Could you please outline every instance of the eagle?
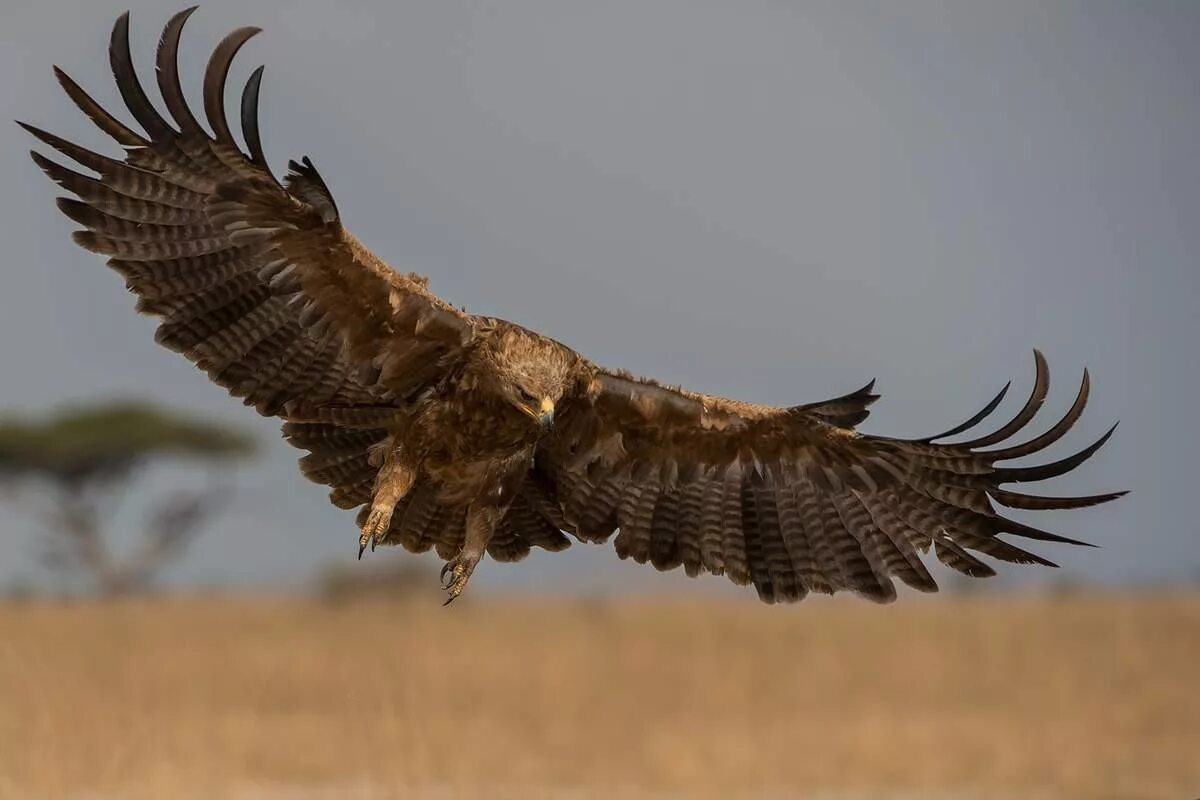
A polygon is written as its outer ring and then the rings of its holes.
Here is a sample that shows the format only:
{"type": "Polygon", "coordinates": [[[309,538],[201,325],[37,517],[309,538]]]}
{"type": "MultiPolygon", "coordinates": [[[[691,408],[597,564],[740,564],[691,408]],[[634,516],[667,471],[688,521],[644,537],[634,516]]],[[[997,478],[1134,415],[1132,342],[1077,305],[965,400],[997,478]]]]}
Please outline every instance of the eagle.
{"type": "Polygon", "coordinates": [[[169,120],[152,105],[131,61],[128,11],[113,26],[108,54],[119,93],[140,131],[110,114],[60,68],[54,73],[71,101],[125,152],[119,161],[22,122],[24,129],[86,171],[31,153],[38,167],[72,196],[57,199],[58,209],[81,227],[74,242],[104,256],[137,298],[137,311],[160,318],[155,341],[186,356],[216,383],[263,415],[279,417],[286,440],[306,452],[299,465],[305,477],[330,487],[330,501],[342,509],[358,509],[358,553],[386,544],[440,555],[446,603],[460,596],[485,552],[498,562],[520,561],[534,546],[559,552],[573,539],[600,544],[614,537],[616,555],[667,570],[723,575],[772,604],[845,589],[880,603],[896,598],[895,578],[920,591],[937,591],[923,554],[974,578],[996,574],[983,558],[1057,566],[1000,535],[1047,542],[1086,544],[1006,517],[996,509],[1074,509],[1114,500],[1124,492],[1074,497],[1041,496],[1002,486],[1054,478],[1074,469],[1102,447],[1116,427],[1076,454],[1046,464],[1010,465],[1059,441],[1083,413],[1091,387],[1086,369],[1076,399],[1064,417],[1042,434],[1015,442],[1048,396],[1047,362],[1036,349],[1033,393],[1014,417],[991,433],[950,444],[998,408],[1008,385],[976,415],[936,436],[902,440],[858,432],[874,401],[873,384],[830,400],[777,408],[695,392],[598,366],[563,344],[507,320],[467,313],[432,294],[426,277],[394,271],[348,232],[327,184],[308,157],[292,162],[281,180],[271,172],[262,147],[257,111],[263,66],[253,71],[241,93],[239,115],[244,148],[235,140],[226,111],[226,81],[235,54],[260,28],[238,28],[216,45],[202,80],[204,128],[182,93],[176,53],[193,6],[169,19],[157,47],[155,77],[169,120]]]}

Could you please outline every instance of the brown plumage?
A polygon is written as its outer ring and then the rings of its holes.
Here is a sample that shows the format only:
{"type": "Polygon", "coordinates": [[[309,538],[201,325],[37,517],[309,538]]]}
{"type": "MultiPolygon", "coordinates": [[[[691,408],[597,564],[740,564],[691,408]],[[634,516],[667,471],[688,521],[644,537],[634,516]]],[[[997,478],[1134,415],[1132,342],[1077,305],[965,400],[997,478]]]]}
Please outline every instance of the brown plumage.
{"type": "Polygon", "coordinates": [[[115,119],[56,67],[65,92],[99,128],[125,148],[125,160],[115,161],[28,125],[28,131],[93,174],[77,172],[34,152],[35,163],[78,199],[59,199],[60,210],[82,226],[74,240],[109,259],[138,299],[138,310],[161,317],[156,341],[187,356],[219,384],[264,415],[282,417],[284,437],[309,453],[299,461],[306,477],[331,487],[331,501],[342,508],[359,508],[360,549],[381,543],[440,553],[450,600],[459,594],[485,551],[498,561],[519,560],[534,546],[556,551],[570,544],[563,531],[587,542],[614,539],[618,554],[665,569],[724,574],[769,602],[799,600],[808,593],[850,590],[882,602],[895,598],[894,577],[923,592],[937,589],[920,556],[932,548],[939,561],[971,576],[994,574],[978,554],[1009,562],[1051,564],[998,536],[1081,544],[997,514],[995,504],[1022,509],[1076,508],[1109,501],[1122,493],[1066,498],[1043,497],[1004,489],[1000,485],[1052,478],[1074,469],[1097,450],[1112,432],[1074,456],[1040,466],[1006,467],[1002,463],[1041,451],[1064,435],[1084,410],[1090,385],[1086,371],[1074,407],[1050,430],[1019,445],[1007,444],[1030,423],[1049,391],[1046,362],[1037,351],[1033,395],[1014,419],[992,434],[951,445],[939,442],[973,428],[999,405],[1003,391],[975,417],[937,437],[905,441],[855,432],[877,397],[871,387],[820,403],[778,408],[707,396],[600,368],[553,340],[499,319],[468,315],[432,295],[423,277],[393,272],[346,231],[327,186],[309,159],[291,163],[282,183],[270,174],[256,122],[261,67],[248,79],[239,108],[246,153],[233,138],[224,107],[225,80],[234,54],[258,29],[241,28],[219,43],[203,82],[203,110],[213,134],[204,130],[181,93],[175,53],[190,8],[169,20],[157,52],[157,83],[172,121],[163,118],[149,101],[129,59],[128,14],[117,19],[109,52],[120,94],[144,134],[115,119]]]}

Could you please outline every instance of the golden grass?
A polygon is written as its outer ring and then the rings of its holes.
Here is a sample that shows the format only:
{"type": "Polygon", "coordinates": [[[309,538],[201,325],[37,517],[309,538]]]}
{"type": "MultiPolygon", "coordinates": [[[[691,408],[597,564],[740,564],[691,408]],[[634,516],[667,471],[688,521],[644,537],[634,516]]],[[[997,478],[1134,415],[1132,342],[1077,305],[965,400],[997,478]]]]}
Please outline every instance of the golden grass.
{"type": "Polygon", "coordinates": [[[0,798],[79,798],[695,797],[928,798],[1191,798],[1200,796],[1200,595],[1161,595],[1020,599],[910,599],[884,609],[862,602],[812,601],[787,609],[700,599],[611,603],[479,598],[445,610],[418,603],[364,602],[333,606],[294,600],[200,598],[103,604],[31,604],[0,607],[0,798]]]}

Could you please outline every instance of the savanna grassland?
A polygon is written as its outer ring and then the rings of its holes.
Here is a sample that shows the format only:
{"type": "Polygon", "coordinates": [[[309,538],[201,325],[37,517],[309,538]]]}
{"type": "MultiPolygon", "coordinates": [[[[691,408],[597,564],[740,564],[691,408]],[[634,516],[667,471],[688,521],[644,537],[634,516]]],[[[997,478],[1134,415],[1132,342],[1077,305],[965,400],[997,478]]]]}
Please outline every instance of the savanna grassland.
{"type": "Polygon", "coordinates": [[[614,602],[474,597],[444,610],[435,605],[430,601],[337,603],[262,598],[145,600],[107,603],[28,603],[0,606],[0,798],[271,798],[668,797],[872,798],[1200,798],[1200,594],[1074,596],[1061,598],[908,598],[883,609],[860,601],[811,600],[791,608],[703,599],[614,602]]]}

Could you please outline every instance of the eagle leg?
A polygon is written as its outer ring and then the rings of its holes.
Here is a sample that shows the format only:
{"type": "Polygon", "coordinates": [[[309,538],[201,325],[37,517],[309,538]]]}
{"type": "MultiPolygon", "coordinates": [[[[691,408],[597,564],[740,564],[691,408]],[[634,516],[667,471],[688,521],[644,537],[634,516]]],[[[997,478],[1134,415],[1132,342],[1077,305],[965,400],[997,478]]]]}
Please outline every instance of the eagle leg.
{"type": "Polygon", "coordinates": [[[444,565],[441,572],[442,589],[447,592],[448,597],[442,605],[448,605],[462,593],[482,556],[509,504],[498,505],[491,498],[475,500],[468,508],[464,544],[458,554],[444,565]]]}
{"type": "Polygon", "coordinates": [[[358,556],[360,560],[368,544],[373,552],[377,543],[385,539],[390,528],[394,510],[398,502],[408,494],[416,480],[417,474],[417,466],[406,462],[401,456],[401,448],[397,446],[388,449],[376,479],[370,512],[360,531],[358,556]]]}

